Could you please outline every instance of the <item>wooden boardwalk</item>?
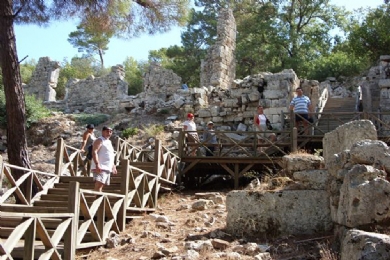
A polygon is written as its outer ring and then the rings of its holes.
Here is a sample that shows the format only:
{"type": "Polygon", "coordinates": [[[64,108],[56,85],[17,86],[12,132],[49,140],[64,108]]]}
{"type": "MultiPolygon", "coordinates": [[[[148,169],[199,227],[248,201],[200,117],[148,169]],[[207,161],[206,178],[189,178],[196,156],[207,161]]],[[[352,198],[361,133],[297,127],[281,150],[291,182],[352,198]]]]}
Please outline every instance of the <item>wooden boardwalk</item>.
{"type": "Polygon", "coordinates": [[[8,183],[9,188],[0,198],[0,259],[75,259],[76,250],[104,245],[111,232],[119,233],[124,230],[126,220],[139,217],[156,209],[158,194],[161,189],[168,189],[175,184],[179,158],[162,146],[157,139],[154,152],[144,151],[120,139],[116,141],[116,159],[118,174],[112,177],[112,185],[104,187],[104,192],[93,191],[93,180],[89,175],[88,168],[83,159],[80,150],[66,145],[60,138],[57,148],[55,173],[48,173],[17,167],[1,161],[1,181],[8,183]],[[13,177],[13,171],[23,171],[24,175],[16,181],[13,177]],[[23,193],[20,187],[27,187],[27,192],[23,193]],[[22,204],[15,204],[16,197],[22,204]]]}
{"type": "MultiPolygon", "coordinates": [[[[205,152],[210,144],[208,140],[200,140],[193,142],[186,142],[186,133],[182,131],[179,140],[179,156],[181,160],[180,172],[178,177],[179,181],[189,186],[199,185],[214,175],[218,174],[231,176],[234,180],[234,187],[239,188],[239,178],[243,176],[246,172],[254,171],[259,173],[273,171],[280,169],[283,156],[293,152],[304,150],[309,152],[322,151],[322,140],[325,134],[333,130],[341,125],[352,121],[364,119],[371,120],[377,129],[378,139],[390,144],[390,113],[338,112],[323,112],[314,114],[316,119],[309,125],[307,131],[310,134],[304,134],[306,129],[296,129],[294,120],[289,120],[296,117],[294,114],[282,115],[284,119],[283,125],[283,129],[279,131],[273,131],[277,136],[277,142],[272,142],[265,140],[259,143],[257,135],[260,132],[219,131],[215,131],[218,143],[215,147],[215,151],[212,156],[205,156],[205,152]],[[198,152],[196,156],[191,156],[191,149],[197,149],[198,152]]],[[[202,136],[204,131],[197,131],[198,136],[202,136]]]]}

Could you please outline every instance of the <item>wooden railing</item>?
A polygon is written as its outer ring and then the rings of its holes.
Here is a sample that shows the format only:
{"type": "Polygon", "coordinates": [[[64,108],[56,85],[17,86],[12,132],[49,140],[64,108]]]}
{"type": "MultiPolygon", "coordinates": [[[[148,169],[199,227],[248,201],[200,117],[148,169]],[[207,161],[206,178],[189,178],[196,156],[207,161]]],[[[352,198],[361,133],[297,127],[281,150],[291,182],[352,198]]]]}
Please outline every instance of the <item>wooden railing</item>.
{"type": "Polygon", "coordinates": [[[3,162],[3,158],[0,156],[1,171],[0,176],[0,184],[5,186],[6,191],[0,198],[0,204],[14,204],[17,198],[20,204],[28,205],[32,205],[35,201],[39,199],[41,195],[46,194],[49,188],[53,187],[55,183],[59,182],[59,176],[54,174],[47,173],[35,170],[20,167],[3,162]],[[13,170],[20,171],[24,173],[19,179],[15,180],[13,173],[12,175],[13,170]]]}
{"type": "MultiPolygon", "coordinates": [[[[313,140],[320,141],[325,134],[333,130],[338,126],[352,121],[364,119],[372,121],[376,128],[378,135],[378,139],[390,143],[390,112],[355,112],[351,113],[345,112],[325,113],[321,112],[313,114],[314,118],[313,122],[308,122],[306,129],[302,127],[297,128],[295,125],[295,114],[291,111],[290,114],[282,114],[281,117],[285,120],[281,130],[273,131],[277,136],[277,142],[272,142],[268,139],[264,139],[259,143],[258,134],[262,135],[267,132],[235,131],[214,131],[219,144],[214,145],[216,149],[213,153],[213,159],[224,158],[230,158],[239,156],[243,158],[268,156],[277,152],[279,157],[291,152],[293,152],[303,148],[307,143],[313,140]]],[[[208,150],[208,147],[212,145],[209,140],[193,140],[188,143],[186,136],[189,132],[180,131],[179,140],[179,157],[184,159],[205,157],[204,151],[208,150]],[[198,151],[197,156],[191,156],[191,152],[194,148],[198,151]],[[198,152],[204,150],[202,154],[198,152]]],[[[199,137],[203,136],[203,131],[196,131],[199,137]]]]}
{"type": "Polygon", "coordinates": [[[89,173],[87,165],[87,161],[84,159],[83,154],[80,150],[71,146],[65,144],[64,140],[60,137],[57,141],[56,160],[55,169],[55,173],[57,176],[61,176],[65,175],[70,176],[89,176],[89,173]]]}
{"type": "MultiPolygon", "coordinates": [[[[81,156],[80,150],[66,145],[61,138],[58,144],[56,163],[56,174],[40,172],[11,165],[0,160],[1,166],[1,183],[7,183],[9,189],[0,196],[0,215],[1,219],[17,218],[20,223],[9,235],[7,239],[0,239],[0,259],[13,259],[12,255],[24,247],[24,259],[34,259],[34,254],[40,254],[39,259],[75,259],[75,249],[104,245],[111,231],[118,233],[124,230],[127,214],[138,215],[155,210],[157,206],[158,193],[161,187],[175,184],[176,175],[178,170],[179,157],[161,145],[160,140],[156,141],[154,155],[150,157],[150,151],[146,153],[122,143],[119,155],[127,155],[120,161],[121,181],[119,194],[102,192],[80,189],[80,182],[71,182],[69,186],[67,208],[58,207],[53,202],[53,208],[49,207],[36,209],[33,204],[37,200],[58,182],[62,174],[78,177],[83,177],[83,164],[79,164],[81,156]],[[152,165],[151,171],[149,172],[133,166],[129,158],[145,160],[144,164],[152,165]],[[44,224],[47,219],[59,219],[58,227],[54,230],[47,231],[44,224]],[[25,172],[17,181],[13,178],[12,169],[25,172]],[[24,205],[16,205],[13,196],[17,197],[24,205]],[[27,195],[22,192],[21,185],[27,185],[27,195]],[[39,187],[34,197],[32,191],[34,186],[39,187]],[[41,250],[42,243],[46,251],[41,250]],[[46,212],[58,212],[50,214],[46,212]]],[[[6,229],[1,221],[0,228],[0,235],[6,229]]]]}
{"type": "Polygon", "coordinates": [[[93,191],[82,189],[80,189],[80,184],[77,182],[70,182],[69,193],[68,208],[70,212],[74,213],[76,219],[77,225],[74,227],[77,231],[73,239],[75,242],[76,249],[105,245],[110,232],[112,231],[119,233],[124,230],[125,225],[126,209],[124,205],[125,199],[125,195],[93,191]],[[88,202],[87,195],[94,196],[93,202],[88,202]],[[87,232],[89,232],[90,236],[87,236],[87,232]]]}
{"type": "MultiPolygon", "coordinates": [[[[34,255],[37,247],[40,250],[39,259],[63,259],[70,260],[75,259],[75,248],[73,244],[72,238],[76,235],[72,227],[75,225],[75,221],[74,214],[68,213],[57,213],[53,214],[47,213],[26,213],[4,212],[0,212],[0,217],[3,227],[7,223],[12,223],[17,222],[16,227],[12,230],[7,239],[0,239],[0,259],[4,260],[13,259],[12,254],[15,249],[21,252],[19,257],[25,259],[36,259],[39,257],[34,255]],[[40,243],[37,246],[36,242],[39,238],[40,243]],[[63,258],[60,249],[63,250],[64,257],[63,258]],[[56,225],[53,232],[53,225],[56,225]],[[64,239],[64,243],[60,242],[64,239]],[[49,227],[51,231],[49,232],[49,227]]],[[[8,228],[2,227],[5,231],[8,228]]]]}
{"type": "Polygon", "coordinates": [[[119,165],[120,161],[126,159],[132,161],[143,161],[147,160],[147,158],[140,147],[137,147],[132,145],[126,141],[118,137],[116,139],[116,155],[115,159],[116,165],[119,165]]]}
{"type": "MultiPolygon", "coordinates": [[[[278,137],[277,141],[273,142],[271,140],[264,138],[259,138],[259,135],[269,134],[269,132],[239,131],[216,131],[214,132],[218,142],[217,144],[213,144],[209,143],[209,140],[195,140],[192,142],[188,142],[186,136],[188,132],[181,131],[179,138],[179,158],[193,158],[190,153],[195,148],[198,152],[196,157],[205,157],[204,152],[208,150],[210,146],[214,146],[213,158],[236,157],[244,158],[245,157],[252,158],[250,157],[268,156],[267,151],[271,149],[286,155],[286,148],[290,148],[292,145],[290,136],[292,136],[291,132],[286,130],[281,131],[273,131],[278,137]]],[[[196,131],[199,136],[203,135],[203,131],[196,131]]]]}

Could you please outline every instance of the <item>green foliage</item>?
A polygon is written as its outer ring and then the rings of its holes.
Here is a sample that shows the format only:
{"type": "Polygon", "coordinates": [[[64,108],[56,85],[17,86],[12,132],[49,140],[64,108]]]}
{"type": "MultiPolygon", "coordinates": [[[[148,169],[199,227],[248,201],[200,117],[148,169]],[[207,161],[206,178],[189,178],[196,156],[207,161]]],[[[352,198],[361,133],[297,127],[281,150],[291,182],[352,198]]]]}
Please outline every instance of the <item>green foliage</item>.
{"type": "Polygon", "coordinates": [[[342,51],[338,51],[326,56],[322,56],[316,60],[311,63],[308,69],[307,77],[313,79],[324,81],[328,77],[335,77],[339,80],[341,76],[356,76],[360,74],[368,65],[366,61],[363,57],[355,57],[352,55],[342,51]]]}
{"type": "Polygon", "coordinates": [[[30,81],[33,73],[36,67],[37,63],[34,59],[31,60],[26,62],[22,64],[20,64],[20,71],[23,83],[28,84],[30,81]]]}
{"type": "Polygon", "coordinates": [[[109,116],[105,114],[88,114],[83,113],[79,114],[73,114],[72,116],[73,118],[77,123],[81,125],[94,124],[96,128],[96,126],[105,122],[109,119],[109,116]]]}
{"type": "Polygon", "coordinates": [[[138,134],[139,130],[138,128],[134,128],[130,127],[132,128],[128,128],[122,131],[122,136],[127,139],[128,138],[130,137],[138,134]]]}
{"type": "Polygon", "coordinates": [[[158,114],[162,115],[166,115],[170,113],[169,109],[162,109],[160,110],[159,110],[158,114]]]}
{"type": "Polygon", "coordinates": [[[57,94],[56,95],[57,100],[63,99],[65,95],[65,91],[66,83],[71,79],[82,79],[86,78],[91,75],[94,75],[94,70],[92,64],[94,59],[90,58],[83,58],[73,57],[70,63],[66,60],[62,63],[56,90],[57,94]]]}
{"type": "Polygon", "coordinates": [[[390,25],[390,6],[382,5],[375,9],[368,9],[367,15],[364,10],[360,10],[362,16],[366,15],[362,21],[360,17],[355,18],[354,22],[350,29],[350,33],[348,39],[349,46],[352,52],[358,57],[366,57],[372,63],[376,62],[381,55],[388,54],[389,51],[390,41],[389,29],[390,25]]]}
{"type": "Polygon", "coordinates": [[[144,71],[144,67],[145,67],[143,63],[138,63],[134,58],[130,57],[128,57],[123,63],[125,70],[125,80],[127,81],[128,85],[128,94],[131,95],[135,95],[143,91],[143,78],[142,76],[144,71]]]}
{"type": "MultiPolygon", "coordinates": [[[[45,107],[40,100],[37,100],[34,96],[30,95],[26,95],[25,97],[26,107],[26,125],[28,129],[32,125],[30,124],[37,122],[41,119],[50,116],[50,110],[45,107]]],[[[6,107],[5,94],[2,88],[0,91],[0,127],[7,128],[6,113],[6,107]]]]}
{"type": "Polygon", "coordinates": [[[28,129],[32,124],[37,122],[41,119],[50,116],[50,110],[48,109],[43,105],[41,100],[36,99],[35,96],[31,95],[25,95],[26,109],[26,125],[28,129]]]}
{"type": "Polygon", "coordinates": [[[146,135],[149,137],[154,137],[158,135],[160,133],[164,131],[164,127],[163,125],[159,125],[154,124],[147,126],[143,126],[143,130],[144,130],[146,135]]]}
{"type": "Polygon", "coordinates": [[[95,30],[95,26],[89,26],[87,22],[84,22],[77,26],[77,31],[72,31],[69,35],[68,41],[76,48],[78,48],[78,51],[85,53],[85,57],[93,57],[98,54],[100,63],[101,68],[104,68],[104,60],[103,56],[108,49],[108,45],[112,36],[113,36],[113,32],[111,31],[95,30]]]}

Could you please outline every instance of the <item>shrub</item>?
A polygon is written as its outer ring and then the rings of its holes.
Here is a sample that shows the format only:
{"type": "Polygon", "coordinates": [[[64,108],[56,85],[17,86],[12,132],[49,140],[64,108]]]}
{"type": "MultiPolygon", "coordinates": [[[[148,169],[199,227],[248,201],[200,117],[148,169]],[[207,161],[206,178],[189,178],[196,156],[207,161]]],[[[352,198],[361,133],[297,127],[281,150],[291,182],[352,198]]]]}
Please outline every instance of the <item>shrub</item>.
{"type": "MultiPolygon", "coordinates": [[[[26,125],[28,129],[30,127],[32,123],[36,122],[43,118],[50,116],[50,110],[45,107],[40,100],[37,100],[34,96],[30,95],[26,95],[25,97],[26,107],[26,125]]],[[[6,128],[7,127],[6,116],[6,106],[5,95],[3,90],[1,90],[0,93],[0,127],[6,128]]]]}
{"type": "Polygon", "coordinates": [[[157,113],[161,115],[166,115],[170,113],[169,109],[162,109],[157,113]]]}
{"type": "Polygon", "coordinates": [[[105,122],[109,119],[109,116],[105,114],[88,114],[83,113],[79,114],[75,114],[74,113],[73,118],[77,123],[81,125],[86,124],[93,124],[96,126],[105,122]]]}
{"type": "Polygon", "coordinates": [[[127,139],[128,138],[131,136],[133,136],[137,134],[138,134],[139,130],[138,128],[128,128],[122,131],[122,136],[127,139]]]}
{"type": "Polygon", "coordinates": [[[160,133],[164,131],[164,126],[162,125],[158,125],[152,124],[154,125],[146,126],[143,127],[145,132],[148,137],[154,137],[158,135],[160,133]]]}
{"type": "Polygon", "coordinates": [[[26,108],[26,124],[28,129],[30,127],[32,123],[37,123],[40,119],[45,118],[50,116],[50,110],[43,105],[41,101],[35,98],[35,96],[31,95],[27,95],[25,96],[26,108]]]}

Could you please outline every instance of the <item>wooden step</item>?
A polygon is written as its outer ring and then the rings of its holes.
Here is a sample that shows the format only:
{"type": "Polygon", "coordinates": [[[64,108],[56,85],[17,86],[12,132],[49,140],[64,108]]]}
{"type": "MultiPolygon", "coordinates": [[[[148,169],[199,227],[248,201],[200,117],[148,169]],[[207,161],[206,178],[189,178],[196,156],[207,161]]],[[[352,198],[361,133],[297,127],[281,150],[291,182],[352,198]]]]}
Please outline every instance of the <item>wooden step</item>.
{"type": "Polygon", "coordinates": [[[28,206],[8,205],[0,205],[0,211],[9,212],[28,213],[68,213],[68,208],[66,207],[59,207],[55,206],[51,207],[42,207],[34,206],[28,207],[28,206]]]}
{"type": "MultiPolygon", "coordinates": [[[[73,181],[78,182],[82,185],[86,183],[88,184],[90,183],[94,183],[93,178],[94,177],[83,177],[65,176],[61,176],[60,181],[60,183],[69,183],[73,181]]],[[[112,175],[111,178],[110,183],[121,183],[122,180],[120,175],[116,174],[117,175],[112,175]]]]}

